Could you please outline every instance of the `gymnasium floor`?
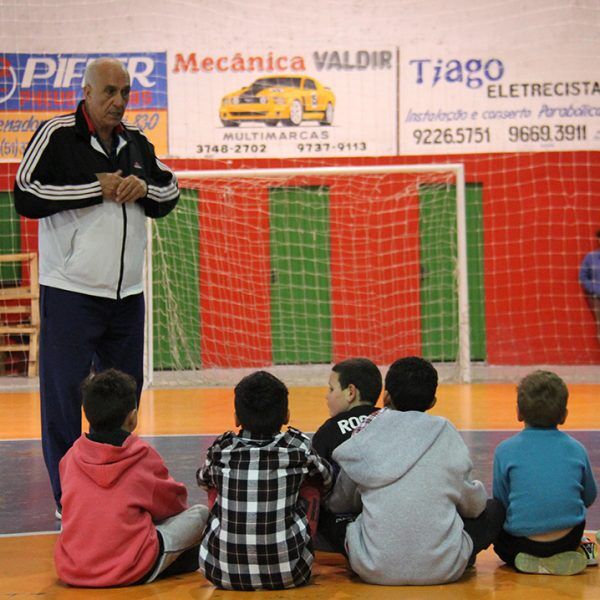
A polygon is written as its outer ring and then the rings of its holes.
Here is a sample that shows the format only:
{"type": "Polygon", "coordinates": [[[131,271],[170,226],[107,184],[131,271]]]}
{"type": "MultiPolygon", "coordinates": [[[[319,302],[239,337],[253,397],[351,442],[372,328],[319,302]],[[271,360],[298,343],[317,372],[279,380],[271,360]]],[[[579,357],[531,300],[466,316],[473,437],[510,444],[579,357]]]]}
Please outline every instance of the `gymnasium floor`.
{"type": "MultiPolygon", "coordinates": [[[[103,590],[85,590],[70,588],[58,582],[53,568],[52,550],[59,525],[52,516],[54,509],[39,442],[39,401],[37,391],[0,392],[0,598],[26,598],[31,597],[131,599],[157,597],[196,599],[242,598],[246,593],[218,591],[197,573],[161,581],[149,586],[103,590]]],[[[600,598],[600,568],[594,567],[575,577],[558,577],[519,574],[505,567],[489,549],[479,556],[476,568],[468,571],[459,582],[444,586],[405,588],[371,586],[360,582],[347,568],[343,559],[335,554],[317,553],[311,586],[283,592],[252,593],[252,597],[293,598],[423,598],[435,595],[441,598],[531,598],[532,594],[542,594],[545,600],[559,598],[600,598]]],[[[204,502],[204,493],[196,486],[194,476],[214,435],[233,427],[231,388],[207,388],[145,391],[137,433],[147,438],[161,453],[175,478],[187,484],[191,502],[204,502]]],[[[516,420],[514,384],[441,385],[434,413],[449,417],[461,431],[473,457],[475,476],[483,481],[490,492],[493,451],[497,443],[521,428],[516,420]]],[[[569,416],[564,428],[587,447],[598,483],[600,478],[600,384],[571,384],[570,389],[569,416]]],[[[310,433],[327,418],[324,387],[290,387],[291,425],[310,433]]],[[[588,512],[587,529],[593,533],[600,528],[600,499],[588,512]]]]}

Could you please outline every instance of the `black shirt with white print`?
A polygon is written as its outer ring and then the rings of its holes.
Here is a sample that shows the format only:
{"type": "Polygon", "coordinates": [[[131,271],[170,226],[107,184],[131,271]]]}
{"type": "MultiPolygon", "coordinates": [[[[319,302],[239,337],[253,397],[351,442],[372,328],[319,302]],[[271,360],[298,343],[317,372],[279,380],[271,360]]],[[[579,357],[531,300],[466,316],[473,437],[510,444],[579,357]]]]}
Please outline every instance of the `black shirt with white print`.
{"type": "Polygon", "coordinates": [[[317,430],[312,439],[312,448],[322,457],[329,461],[337,471],[337,465],[332,459],[332,453],[338,446],[349,438],[356,427],[357,427],[373,412],[378,408],[370,404],[361,404],[347,411],[340,413],[329,419],[317,430]]]}

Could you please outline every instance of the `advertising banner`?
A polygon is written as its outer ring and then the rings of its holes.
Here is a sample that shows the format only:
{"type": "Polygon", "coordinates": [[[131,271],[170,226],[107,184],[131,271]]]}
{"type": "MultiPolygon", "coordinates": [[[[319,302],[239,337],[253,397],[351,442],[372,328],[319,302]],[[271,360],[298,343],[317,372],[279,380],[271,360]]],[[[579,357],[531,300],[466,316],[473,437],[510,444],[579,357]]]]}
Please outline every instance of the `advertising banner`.
{"type": "Polygon", "coordinates": [[[170,151],[173,155],[203,158],[235,158],[363,156],[392,155],[397,152],[397,56],[394,48],[310,47],[295,51],[258,50],[245,52],[177,51],[169,56],[170,151]]]}
{"type": "Polygon", "coordinates": [[[42,121],[57,115],[74,111],[83,96],[83,75],[88,62],[102,56],[113,56],[125,63],[131,78],[131,90],[126,119],[141,128],[154,144],[159,155],[167,154],[167,93],[166,52],[151,53],[81,54],[38,54],[8,53],[0,54],[0,160],[20,159],[29,140],[42,121]]]}
{"type": "MultiPolygon", "coordinates": [[[[160,156],[195,158],[279,158],[459,154],[471,153],[600,150],[600,83],[591,60],[582,60],[582,48],[543,48],[524,53],[509,49],[461,49],[451,52],[444,46],[413,43],[399,46],[369,47],[311,47],[293,51],[259,49],[243,52],[183,50],[110,54],[124,61],[131,75],[132,90],[126,118],[146,132],[160,156]]],[[[82,96],[83,74],[87,62],[101,54],[40,54],[0,53],[0,160],[19,160],[27,143],[43,119],[73,111],[82,96]]]]}
{"type": "Polygon", "coordinates": [[[531,49],[526,55],[511,50],[453,53],[429,47],[418,50],[412,47],[400,50],[400,153],[405,155],[510,152],[600,150],[600,85],[596,60],[581,60],[581,50],[569,52],[567,47],[554,46],[538,53],[531,49]]]}

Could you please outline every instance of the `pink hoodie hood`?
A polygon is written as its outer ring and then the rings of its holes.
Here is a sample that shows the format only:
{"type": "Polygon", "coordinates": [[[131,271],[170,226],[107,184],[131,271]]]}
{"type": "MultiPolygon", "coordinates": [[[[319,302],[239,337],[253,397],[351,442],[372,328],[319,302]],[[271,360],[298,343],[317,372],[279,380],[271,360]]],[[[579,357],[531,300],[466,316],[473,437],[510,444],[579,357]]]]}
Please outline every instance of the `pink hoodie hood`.
{"type": "Polygon", "coordinates": [[[73,447],[73,460],[86,475],[102,488],[111,488],[126,471],[146,457],[149,450],[148,446],[136,443],[139,438],[130,434],[126,439],[122,446],[115,446],[108,444],[91,441],[85,436],[81,436],[75,443],[73,447]]]}

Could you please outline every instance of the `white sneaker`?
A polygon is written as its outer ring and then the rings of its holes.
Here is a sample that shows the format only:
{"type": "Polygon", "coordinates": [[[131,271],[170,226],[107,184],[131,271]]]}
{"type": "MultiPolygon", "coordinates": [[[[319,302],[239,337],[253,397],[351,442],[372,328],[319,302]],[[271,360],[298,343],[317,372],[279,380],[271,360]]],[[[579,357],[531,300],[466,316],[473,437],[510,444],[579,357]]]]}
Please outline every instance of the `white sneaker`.
{"type": "Polygon", "coordinates": [[[518,553],[515,560],[515,567],[520,571],[524,573],[556,575],[575,575],[585,570],[587,565],[587,560],[583,553],[578,551],[567,551],[547,557],[539,557],[523,553],[518,553]]]}
{"type": "Polygon", "coordinates": [[[583,536],[580,544],[579,551],[585,555],[587,562],[587,566],[598,566],[598,548],[596,544],[586,536],[583,536]]]}

